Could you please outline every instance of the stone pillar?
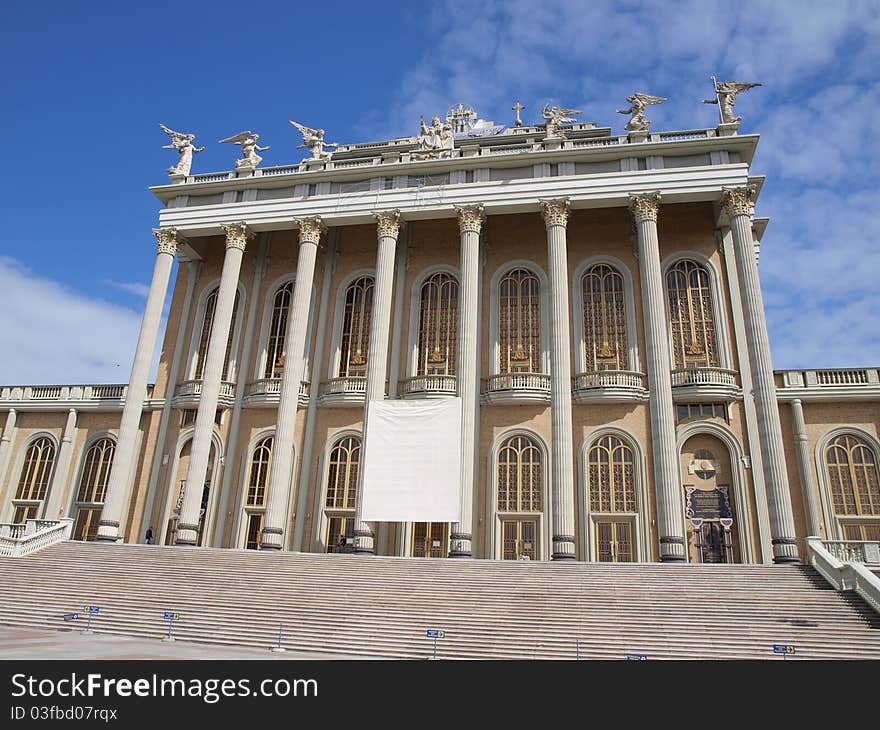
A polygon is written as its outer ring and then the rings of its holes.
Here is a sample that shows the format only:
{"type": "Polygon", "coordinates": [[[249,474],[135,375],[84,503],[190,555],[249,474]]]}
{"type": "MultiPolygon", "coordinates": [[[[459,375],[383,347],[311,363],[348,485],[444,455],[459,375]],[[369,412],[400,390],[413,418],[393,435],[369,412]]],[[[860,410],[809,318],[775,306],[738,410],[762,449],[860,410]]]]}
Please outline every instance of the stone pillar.
{"type": "Polygon", "coordinates": [[[659,192],[640,195],[630,195],[630,209],[636,225],[646,348],[646,357],[651,425],[651,435],[660,555],[661,562],[686,561],[683,514],[681,508],[681,483],[676,440],[671,382],[671,360],[663,280],[660,263],[657,223],[660,198],[659,192]]]}
{"type": "Polygon", "coordinates": [[[133,466],[140,427],[140,422],[150,369],[172,266],[178,243],[178,237],[175,228],[152,230],[157,239],[157,256],[124,404],[118,438],[96,540],[115,542],[120,538],[120,526],[125,520],[131,487],[133,466]]]}
{"type": "Polygon", "coordinates": [[[297,219],[299,230],[299,250],[296,276],[285,338],[285,365],[283,370],[274,442],[261,549],[279,550],[283,548],[284,531],[287,521],[287,509],[293,477],[295,429],[299,394],[304,372],[304,352],[307,333],[317,251],[321,236],[325,228],[320,217],[297,219]]]}
{"type": "Polygon", "coordinates": [[[458,393],[462,400],[461,441],[461,493],[460,522],[453,525],[450,534],[450,558],[472,558],[473,503],[478,454],[477,444],[479,429],[478,421],[480,376],[479,368],[480,356],[479,326],[480,284],[480,233],[484,218],[482,205],[457,207],[460,235],[460,261],[461,281],[458,315],[457,375],[458,393]]]}
{"type": "Polygon", "coordinates": [[[574,505],[574,471],[572,437],[570,309],[569,305],[566,227],[569,215],[568,199],[542,201],[542,214],[547,228],[548,260],[550,295],[550,359],[552,438],[551,449],[552,527],[552,560],[575,560],[574,505]]]}
{"type": "Polygon", "coordinates": [[[808,446],[808,441],[801,399],[793,399],[791,403],[793,422],[798,454],[798,465],[800,473],[806,516],[808,535],[821,537],[819,517],[814,481],[812,477],[811,463],[808,446]]]}
{"type": "Polygon", "coordinates": [[[176,536],[176,543],[180,545],[197,545],[198,527],[203,490],[205,482],[218,400],[223,377],[223,367],[232,320],[232,316],[243,254],[248,241],[253,235],[243,221],[222,225],[226,235],[226,249],[201,388],[182,505],[176,536]]]}
{"type": "MultiPolygon", "coordinates": [[[[55,466],[55,472],[47,499],[44,506],[43,515],[44,519],[57,519],[61,517],[63,512],[63,502],[67,486],[71,483],[73,477],[69,474],[77,424],[78,414],[76,409],[70,408],[68,414],[55,466]]],[[[73,485],[73,489],[76,489],[77,485],[73,485]]]]}
{"type": "Polygon", "coordinates": [[[747,341],[749,352],[755,405],[768,501],[774,563],[799,563],[785,459],[770,349],[751,227],[751,219],[756,191],[754,185],[723,190],[722,209],[729,216],[737,265],[747,341]]]}
{"type": "Polygon", "coordinates": [[[8,465],[11,460],[10,456],[11,452],[11,444],[14,438],[16,432],[17,412],[14,408],[8,411],[4,429],[0,438],[0,497],[4,496],[4,488],[6,481],[6,476],[8,465]]]}
{"type": "MultiPolygon", "coordinates": [[[[367,364],[366,385],[362,444],[366,443],[370,405],[371,401],[384,401],[387,366],[396,245],[400,226],[399,211],[376,212],[378,244],[374,293],[367,364]]],[[[358,477],[356,518],[354,528],[354,553],[359,554],[375,554],[374,531],[370,524],[362,521],[363,468],[363,449],[358,477]]]]}

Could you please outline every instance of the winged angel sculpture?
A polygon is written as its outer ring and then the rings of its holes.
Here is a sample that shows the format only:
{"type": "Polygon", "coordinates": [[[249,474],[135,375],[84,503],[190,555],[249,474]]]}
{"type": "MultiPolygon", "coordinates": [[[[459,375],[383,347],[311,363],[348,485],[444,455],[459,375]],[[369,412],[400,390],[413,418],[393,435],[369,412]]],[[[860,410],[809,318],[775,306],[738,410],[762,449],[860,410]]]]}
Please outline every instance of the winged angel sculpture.
{"type": "Polygon", "coordinates": [[[303,144],[299,145],[296,149],[305,148],[309,149],[310,159],[330,159],[333,153],[324,151],[323,147],[338,147],[338,143],[328,143],[324,142],[324,137],[325,131],[322,129],[314,129],[298,123],[289,119],[290,124],[296,127],[303,136],[303,144]]]}
{"type": "Polygon", "coordinates": [[[257,167],[263,158],[256,153],[268,150],[270,146],[261,147],[257,143],[259,135],[248,130],[220,141],[220,143],[234,143],[240,145],[242,149],[242,159],[236,160],[235,166],[237,170],[243,168],[248,169],[257,167]]]}
{"type": "Polygon", "coordinates": [[[738,116],[734,117],[733,109],[735,97],[739,94],[752,88],[763,85],[759,83],[748,83],[732,81],[719,82],[715,81],[713,76],[716,94],[716,99],[704,100],[704,103],[713,104],[718,104],[722,124],[734,124],[740,122],[743,118],[738,116]]]}
{"type": "Polygon", "coordinates": [[[659,104],[667,100],[666,98],[637,92],[626,98],[631,105],[629,109],[623,110],[617,110],[618,113],[632,115],[631,118],[624,127],[627,131],[648,131],[650,127],[650,121],[644,118],[644,112],[648,105],[659,104]]]}
{"type": "Polygon", "coordinates": [[[546,134],[545,139],[561,138],[563,136],[560,130],[560,124],[577,121],[574,117],[568,116],[582,113],[581,110],[564,108],[556,106],[545,105],[542,111],[542,115],[546,122],[546,134]]]}
{"type": "Polygon", "coordinates": [[[173,130],[160,123],[160,127],[170,138],[170,143],[161,147],[164,149],[173,149],[177,151],[179,155],[178,162],[176,166],[168,168],[168,175],[189,175],[192,163],[193,154],[203,151],[205,147],[195,147],[193,143],[196,135],[189,133],[180,133],[173,130]]]}

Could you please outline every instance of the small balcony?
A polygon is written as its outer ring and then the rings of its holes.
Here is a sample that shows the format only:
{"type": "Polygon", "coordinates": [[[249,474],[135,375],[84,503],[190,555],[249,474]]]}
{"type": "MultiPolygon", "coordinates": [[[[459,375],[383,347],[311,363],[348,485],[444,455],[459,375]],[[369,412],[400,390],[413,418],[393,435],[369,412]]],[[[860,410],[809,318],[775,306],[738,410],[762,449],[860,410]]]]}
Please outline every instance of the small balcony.
{"type": "Polygon", "coordinates": [[[408,378],[402,382],[401,397],[405,399],[412,398],[422,398],[445,397],[457,395],[457,377],[453,375],[422,375],[408,378]]]}
{"type": "MultiPolygon", "coordinates": [[[[24,410],[39,410],[46,411],[68,409],[107,411],[121,410],[127,393],[127,384],[111,384],[109,385],[61,385],[39,386],[0,386],[0,406],[24,410]]],[[[146,401],[153,400],[153,385],[147,385],[146,401]]]]}
{"type": "Polygon", "coordinates": [[[601,370],[579,373],[573,379],[573,399],[575,403],[616,402],[641,402],[648,400],[648,393],[645,375],[636,371],[614,370],[601,370]]]}
{"type": "Polygon", "coordinates": [[[367,380],[365,376],[348,376],[329,379],[321,384],[320,395],[320,405],[331,407],[363,406],[365,396],[367,380]]]}
{"type": "MultiPolygon", "coordinates": [[[[276,407],[280,404],[281,378],[265,378],[249,383],[246,388],[245,405],[251,407],[276,407]]],[[[301,381],[298,397],[298,407],[307,407],[309,398],[309,381],[301,381]]]]}
{"type": "Polygon", "coordinates": [[[694,402],[732,401],[741,397],[741,391],[738,385],[735,371],[716,367],[675,368],[671,373],[671,377],[674,401],[694,402]]]}
{"type": "MultiPolygon", "coordinates": [[[[199,402],[202,390],[203,380],[190,380],[180,383],[174,391],[173,405],[178,408],[186,408],[197,407],[199,402]]],[[[218,402],[218,408],[231,408],[234,402],[235,386],[234,382],[222,381],[220,387],[218,402]]]]}
{"type": "Polygon", "coordinates": [[[486,383],[482,397],[483,402],[496,405],[527,403],[539,403],[548,404],[550,400],[550,378],[549,374],[524,372],[522,373],[508,373],[491,376],[486,383]]]}

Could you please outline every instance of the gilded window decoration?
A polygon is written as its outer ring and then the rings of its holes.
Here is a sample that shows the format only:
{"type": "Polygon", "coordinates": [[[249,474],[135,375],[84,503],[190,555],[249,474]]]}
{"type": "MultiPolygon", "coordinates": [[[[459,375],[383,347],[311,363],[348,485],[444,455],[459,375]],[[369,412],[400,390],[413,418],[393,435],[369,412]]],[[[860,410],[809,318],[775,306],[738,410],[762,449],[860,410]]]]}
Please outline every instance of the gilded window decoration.
{"type": "Polygon", "coordinates": [[[16,494],[16,499],[23,500],[41,500],[45,497],[51,476],[55,455],[55,447],[51,440],[45,436],[36,440],[28,447],[21,471],[16,494]]]}
{"type": "Polygon", "coordinates": [[[259,441],[252,454],[247,496],[247,507],[265,507],[267,487],[271,465],[271,458],[274,436],[268,436],[259,441]]]}
{"type": "Polygon", "coordinates": [[[525,269],[516,269],[506,274],[499,284],[499,336],[500,352],[499,373],[540,372],[541,343],[540,338],[540,284],[536,275],[525,269]]]}
{"type": "Polygon", "coordinates": [[[355,509],[356,505],[357,485],[361,443],[360,438],[350,436],[339,440],[334,446],[330,454],[326,500],[325,507],[339,509],[355,509]]]}
{"type": "Polygon", "coordinates": [[[585,372],[605,370],[629,370],[629,362],[624,283],[622,275],[614,268],[606,264],[596,264],[585,272],[582,279],[584,344],[584,366],[585,372]]]}
{"type": "Polygon", "coordinates": [[[115,444],[110,438],[102,438],[94,443],[89,449],[86,455],[79,486],[77,497],[77,502],[86,503],[103,503],[115,451],[115,444]]]}
{"type": "Polygon", "coordinates": [[[619,437],[608,435],[595,440],[588,451],[588,482],[590,511],[598,513],[636,513],[636,504],[634,458],[633,450],[619,437]]]}
{"type": "Polygon", "coordinates": [[[450,273],[438,272],[425,281],[421,288],[420,307],[417,375],[454,375],[456,371],[457,326],[459,283],[450,273]]]}
{"type": "Polygon", "coordinates": [[[502,512],[539,512],[543,510],[543,474],[541,450],[533,440],[524,436],[513,436],[503,443],[498,453],[497,482],[497,511],[502,512]]]}
{"type": "Polygon", "coordinates": [[[674,368],[719,367],[715,318],[711,296],[709,273],[706,268],[691,260],[681,260],[668,270],[666,277],[674,368]]]}
{"type": "MultiPolygon", "coordinates": [[[[203,380],[209,345],[212,332],[219,289],[219,287],[212,291],[206,299],[205,310],[199,342],[194,380],[203,380]]],[[[230,328],[223,368],[223,379],[227,376],[232,346],[240,292],[236,291],[231,320],[232,324],[230,328]]]]}
{"type": "Polygon", "coordinates": [[[277,290],[273,299],[273,307],[267,343],[267,355],[262,378],[282,378],[285,356],[285,341],[288,324],[289,311],[293,292],[293,282],[288,282],[277,290]]]}
{"type": "Polygon", "coordinates": [[[880,487],[875,456],[870,447],[861,439],[851,434],[843,434],[832,439],[825,450],[825,456],[834,512],[839,515],[861,515],[880,516],[880,487]]]}
{"type": "Polygon", "coordinates": [[[340,356],[338,371],[340,377],[363,377],[366,373],[374,289],[374,276],[363,276],[351,283],[346,291],[342,328],[340,356]]]}

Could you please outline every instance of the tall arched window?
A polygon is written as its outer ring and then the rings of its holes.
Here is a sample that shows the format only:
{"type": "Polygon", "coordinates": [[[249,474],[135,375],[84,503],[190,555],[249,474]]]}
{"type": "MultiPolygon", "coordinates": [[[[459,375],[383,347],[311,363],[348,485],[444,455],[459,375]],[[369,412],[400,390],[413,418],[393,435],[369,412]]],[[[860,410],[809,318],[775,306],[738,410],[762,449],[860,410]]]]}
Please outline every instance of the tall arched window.
{"type": "MultiPolygon", "coordinates": [[[[875,454],[865,441],[852,434],[843,434],[832,439],[825,450],[826,467],[832,498],[832,506],[836,515],[850,517],[880,517],[880,485],[875,454]]],[[[845,538],[851,540],[880,540],[880,521],[862,522],[848,520],[842,523],[845,538]]]]}
{"type": "Polygon", "coordinates": [[[374,288],[374,276],[361,276],[348,286],[345,297],[338,368],[338,377],[365,377],[369,345],[369,340],[374,288]]]}
{"type": "Polygon", "coordinates": [[[345,541],[353,537],[360,455],[361,449],[361,438],[354,436],[347,436],[338,440],[330,451],[325,504],[328,525],[325,541],[326,552],[348,551],[350,544],[345,541]]]}
{"type": "Polygon", "coordinates": [[[28,447],[20,474],[15,498],[13,523],[19,523],[37,517],[40,505],[47,492],[53,469],[55,454],[55,447],[50,438],[42,437],[37,439],[28,447]]]}
{"type": "Polygon", "coordinates": [[[583,273],[582,280],[584,348],[584,372],[593,372],[603,370],[629,370],[629,349],[627,333],[624,286],[623,275],[608,264],[596,264],[583,273]]]}
{"type": "Polygon", "coordinates": [[[288,326],[288,318],[294,283],[289,281],[278,289],[273,298],[273,307],[267,343],[267,355],[262,378],[280,378],[283,372],[286,331],[288,326]]]}
{"type": "Polygon", "coordinates": [[[592,547],[595,559],[601,562],[630,562],[635,559],[634,540],[635,529],[634,518],[621,515],[627,513],[634,514],[637,510],[635,483],[634,454],[630,446],[617,436],[607,435],[595,440],[590,446],[587,459],[588,503],[591,514],[593,538],[592,547]]]}
{"type": "MultiPolygon", "coordinates": [[[[206,299],[205,308],[197,354],[197,359],[194,379],[199,380],[203,379],[207,359],[208,349],[212,332],[219,289],[219,287],[213,290],[206,299]]],[[[229,362],[233,343],[239,296],[240,292],[236,291],[231,320],[232,324],[230,328],[222,374],[223,379],[228,377],[229,362]]]]}
{"type": "Polygon", "coordinates": [[[666,279],[674,364],[674,368],[719,367],[715,319],[710,286],[710,275],[706,268],[691,260],[680,260],[667,271],[666,279]]]}
{"type": "Polygon", "coordinates": [[[246,518],[245,549],[260,549],[268,482],[271,466],[271,459],[274,436],[267,436],[259,441],[253,451],[251,459],[246,500],[246,518]]]}
{"type": "Polygon", "coordinates": [[[524,436],[513,436],[504,442],[498,452],[497,488],[498,492],[498,512],[540,512],[543,508],[542,461],[540,447],[531,439],[524,436]]]}
{"type": "Polygon", "coordinates": [[[76,498],[76,514],[73,539],[80,540],[95,540],[115,451],[115,444],[111,438],[102,438],[95,442],[88,450],[85,457],[76,498]]]}
{"type": "Polygon", "coordinates": [[[527,269],[518,268],[507,273],[499,282],[499,373],[540,372],[541,341],[540,324],[540,285],[538,277],[527,269]]]}
{"type": "Polygon", "coordinates": [[[456,374],[457,322],[459,283],[450,273],[438,272],[425,281],[421,288],[418,349],[417,375],[452,375],[456,374]]]}

